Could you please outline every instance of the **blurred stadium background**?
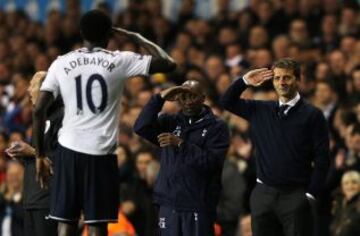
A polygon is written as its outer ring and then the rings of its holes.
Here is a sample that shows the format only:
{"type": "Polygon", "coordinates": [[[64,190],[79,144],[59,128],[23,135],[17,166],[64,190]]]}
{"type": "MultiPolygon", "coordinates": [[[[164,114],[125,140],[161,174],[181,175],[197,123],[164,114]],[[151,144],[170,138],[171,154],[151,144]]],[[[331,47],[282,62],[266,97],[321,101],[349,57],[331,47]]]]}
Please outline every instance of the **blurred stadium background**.
{"type": "MultiPolygon", "coordinates": [[[[27,96],[29,81],[34,72],[47,69],[57,56],[82,46],[77,24],[82,12],[90,9],[99,8],[112,16],[114,25],[139,32],[167,50],[178,64],[176,71],[170,74],[156,74],[149,78],[136,77],[129,80],[122,101],[123,107],[119,122],[119,146],[117,150],[119,170],[119,186],[121,193],[120,224],[109,226],[110,235],[148,236],[153,234],[156,223],[155,213],[151,204],[151,191],[159,167],[155,150],[132,132],[132,126],[138,114],[151,95],[175,84],[179,84],[188,79],[197,79],[206,83],[208,95],[207,104],[211,106],[215,113],[227,121],[232,132],[231,145],[223,170],[223,193],[218,209],[217,235],[251,236],[249,210],[249,195],[255,183],[254,148],[248,135],[249,123],[224,111],[218,105],[219,98],[233,80],[252,68],[269,67],[274,60],[290,56],[302,62],[302,74],[300,84],[302,96],[322,110],[328,122],[331,135],[331,164],[325,190],[318,200],[317,236],[341,235],[346,236],[355,236],[348,230],[360,227],[360,175],[351,175],[352,185],[350,192],[342,188],[341,179],[344,173],[351,170],[360,172],[360,133],[358,129],[360,120],[360,24],[359,1],[321,0],[143,0],[116,1],[86,0],[0,0],[0,193],[0,225],[4,225],[5,219],[11,219],[11,228],[0,227],[0,235],[24,235],[21,229],[23,224],[21,202],[23,167],[18,163],[5,156],[4,151],[12,141],[21,140],[31,141],[32,107],[27,96]],[[350,201],[345,197],[353,196],[350,201]]],[[[247,90],[243,96],[252,99],[278,99],[270,83],[260,88],[247,90]]],[[[127,50],[141,52],[137,45],[125,38],[114,35],[107,48],[111,50],[127,50]]],[[[175,103],[165,103],[164,112],[175,113],[179,109],[175,103]]]]}

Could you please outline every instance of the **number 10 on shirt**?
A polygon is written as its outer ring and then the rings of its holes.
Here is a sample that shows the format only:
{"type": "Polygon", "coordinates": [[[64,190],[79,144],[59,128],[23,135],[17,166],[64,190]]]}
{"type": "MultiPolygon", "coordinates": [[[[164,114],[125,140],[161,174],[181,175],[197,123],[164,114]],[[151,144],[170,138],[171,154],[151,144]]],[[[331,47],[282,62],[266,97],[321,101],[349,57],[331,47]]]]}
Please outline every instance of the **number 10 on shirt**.
{"type": "MultiPolygon", "coordinates": [[[[105,110],[107,103],[108,93],[107,89],[107,85],[104,79],[101,75],[97,74],[92,74],[89,78],[86,84],[86,88],[85,91],[86,99],[88,106],[92,113],[96,114],[100,113],[105,110]],[[95,81],[98,81],[101,91],[101,100],[99,106],[95,106],[92,95],[92,86],[95,81]]],[[[79,115],[83,114],[83,105],[82,84],[82,80],[81,75],[80,75],[75,78],[76,83],[76,87],[77,109],[77,113],[75,114],[79,115]]]]}

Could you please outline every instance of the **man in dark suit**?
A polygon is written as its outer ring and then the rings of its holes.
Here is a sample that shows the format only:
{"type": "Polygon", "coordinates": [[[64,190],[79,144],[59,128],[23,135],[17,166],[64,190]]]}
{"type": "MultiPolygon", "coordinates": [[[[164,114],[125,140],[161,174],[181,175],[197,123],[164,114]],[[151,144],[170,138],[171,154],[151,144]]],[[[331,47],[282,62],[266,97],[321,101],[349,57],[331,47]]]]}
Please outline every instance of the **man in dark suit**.
{"type": "Polygon", "coordinates": [[[257,184],[252,193],[250,201],[252,220],[252,228],[254,236],[291,235],[309,236],[313,234],[313,220],[310,202],[315,201],[324,184],[329,162],[329,136],[326,121],[321,111],[308,103],[301,97],[298,91],[298,84],[300,77],[300,65],[292,59],[286,58],[275,62],[271,70],[264,68],[250,71],[233,83],[224,95],[222,99],[223,106],[229,111],[246,119],[251,122],[251,137],[255,146],[257,171],[257,184]],[[279,101],[261,101],[247,100],[239,98],[242,92],[249,86],[258,86],[270,78],[279,97],[279,101]]]}

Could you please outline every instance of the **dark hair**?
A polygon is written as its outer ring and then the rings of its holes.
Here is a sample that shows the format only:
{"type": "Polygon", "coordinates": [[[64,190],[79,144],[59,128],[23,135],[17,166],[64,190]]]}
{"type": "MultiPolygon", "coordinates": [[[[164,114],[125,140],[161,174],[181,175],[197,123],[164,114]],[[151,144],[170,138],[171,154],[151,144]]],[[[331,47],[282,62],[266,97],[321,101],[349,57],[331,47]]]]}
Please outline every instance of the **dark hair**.
{"type": "Polygon", "coordinates": [[[354,125],[354,126],[351,133],[352,136],[359,134],[360,134],[360,123],[358,122],[357,121],[354,125]]]}
{"type": "Polygon", "coordinates": [[[319,84],[323,84],[328,86],[332,91],[336,91],[335,87],[336,87],[332,81],[324,80],[320,80],[322,81],[317,81],[316,85],[317,83],[317,85],[319,84]]]}
{"type": "Polygon", "coordinates": [[[109,16],[106,15],[103,11],[97,10],[93,10],[86,13],[81,17],[80,24],[80,30],[82,35],[84,39],[93,43],[100,43],[106,41],[109,37],[111,32],[112,22],[109,16]]]}
{"type": "Polygon", "coordinates": [[[340,116],[341,121],[347,126],[354,124],[357,122],[357,118],[355,113],[353,111],[349,110],[344,110],[340,116]]]}
{"type": "Polygon", "coordinates": [[[124,144],[119,144],[118,143],[117,148],[121,148],[123,149],[126,156],[126,160],[129,161],[131,161],[133,158],[132,154],[128,146],[124,144]]]}
{"type": "Polygon", "coordinates": [[[277,68],[285,69],[289,69],[293,70],[293,73],[298,81],[300,78],[300,74],[301,70],[300,63],[299,63],[295,60],[291,58],[283,58],[278,60],[273,63],[272,69],[277,68]]]}
{"type": "Polygon", "coordinates": [[[360,71],[360,64],[357,65],[352,69],[351,74],[352,76],[354,72],[359,71],[360,71]]]}
{"type": "Polygon", "coordinates": [[[139,155],[143,154],[147,154],[151,156],[154,161],[155,159],[156,161],[157,157],[152,148],[150,147],[146,147],[146,146],[141,148],[134,154],[135,158],[135,162],[137,160],[139,155]]]}

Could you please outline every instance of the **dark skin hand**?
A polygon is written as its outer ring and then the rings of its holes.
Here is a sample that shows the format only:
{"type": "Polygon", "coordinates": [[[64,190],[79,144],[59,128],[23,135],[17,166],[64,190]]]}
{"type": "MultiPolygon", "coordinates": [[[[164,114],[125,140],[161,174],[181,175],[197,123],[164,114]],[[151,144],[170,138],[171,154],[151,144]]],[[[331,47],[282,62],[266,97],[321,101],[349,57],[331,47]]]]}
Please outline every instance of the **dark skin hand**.
{"type": "Polygon", "coordinates": [[[52,163],[50,159],[46,157],[41,159],[37,158],[36,161],[36,171],[37,171],[36,175],[36,179],[39,183],[41,188],[47,189],[48,187],[50,178],[53,174],[52,163]]]}
{"type": "Polygon", "coordinates": [[[171,87],[162,91],[161,91],[160,95],[164,100],[169,101],[176,101],[180,98],[179,97],[180,94],[188,92],[188,89],[185,88],[181,86],[173,86],[175,87],[171,87]]]}
{"type": "Polygon", "coordinates": [[[52,174],[51,163],[49,159],[45,157],[44,144],[44,134],[46,118],[46,113],[48,108],[54,100],[54,98],[51,92],[41,91],[38,98],[34,109],[33,116],[33,135],[36,152],[36,178],[42,188],[46,188],[50,177],[52,174]]]}
{"type": "Polygon", "coordinates": [[[158,135],[158,141],[160,145],[160,147],[175,146],[177,147],[178,146],[183,142],[183,140],[177,136],[171,133],[160,133],[162,134],[158,135]]]}
{"type": "Polygon", "coordinates": [[[31,158],[35,157],[35,149],[28,144],[23,141],[17,141],[11,143],[10,148],[6,149],[5,151],[7,155],[14,159],[25,157],[31,157],[31,158]]]}

